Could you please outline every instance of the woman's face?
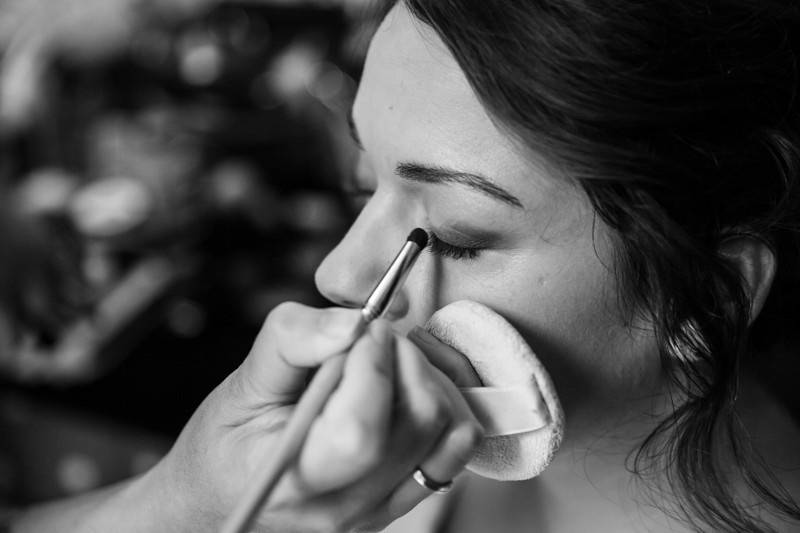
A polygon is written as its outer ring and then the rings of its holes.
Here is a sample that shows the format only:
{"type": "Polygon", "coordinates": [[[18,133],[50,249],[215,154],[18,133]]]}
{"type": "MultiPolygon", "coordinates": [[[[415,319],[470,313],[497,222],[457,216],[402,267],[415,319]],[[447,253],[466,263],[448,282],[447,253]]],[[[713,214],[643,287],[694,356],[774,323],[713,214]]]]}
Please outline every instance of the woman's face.
{"type": "MultiPolygon", "coordinates": [[[[477,99],[457,63],[433,30],[414,20],[404,7],[396,7],[383,22],[371,45],[351,117],[361,149],[355,180],[357,189],[370,193],[361,213],[342,241],[318,268],[316,279],[319,290],[336,304],[355,307],[362,303],[413,227],[422,227],[436,236],[437,245],[423,253],[388,315],[401,333],[424,323],[433,312],[455,300],[468,299],[483,303],[507,318],[524,335],[553,378],[571,425],[587,426],[602,413],[618,411],[629,399],[651,393],[659,374],[652,338],[646,328],[626,328],[619,311],[613,269],[614,244],[580,188],[519,149],[493,123],[477,99]]],[[[578,435],[573,427],[566,434],[578,435]]]]}

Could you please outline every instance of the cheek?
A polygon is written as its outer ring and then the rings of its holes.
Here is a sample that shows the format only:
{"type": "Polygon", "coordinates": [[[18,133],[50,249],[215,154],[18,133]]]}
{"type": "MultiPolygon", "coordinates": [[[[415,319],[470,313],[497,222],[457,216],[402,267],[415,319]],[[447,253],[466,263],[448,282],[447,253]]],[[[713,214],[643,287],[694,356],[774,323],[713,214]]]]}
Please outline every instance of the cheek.
{"type": "Polygon", "coordinates": [[[429,278],[428,290],[415,293],[427,295],[414,305],[418,313],[426,316],[454,300],[469,299],[487,305],[505,317],[521,332],[553,378],[565,408],[569,412],[623,401],[653,386],[660,373],[652,336],[646,327],[631,328],[627,325],[618,307],[616,284],[612,272],[597,258],[593,246],[583,251],[560,253],[522,255],[493,265],[488,261],[483,265],[433,259],[426,269],[429,278]]]}

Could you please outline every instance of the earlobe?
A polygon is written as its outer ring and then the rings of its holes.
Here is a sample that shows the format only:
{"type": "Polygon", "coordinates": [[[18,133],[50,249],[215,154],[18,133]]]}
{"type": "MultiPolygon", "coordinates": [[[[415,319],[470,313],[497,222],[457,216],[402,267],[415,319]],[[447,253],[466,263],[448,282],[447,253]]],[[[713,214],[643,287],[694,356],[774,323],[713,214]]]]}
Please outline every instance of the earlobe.
{"type": "Polygon", "coordinates": [[[737,236],[726,240],[719,246],[719,253],[736,267],[746,284],[745,288],[750,302],[750,324],[756,319],[761,311],[771,288],[777,267],[777,259],[771,247],[764,240],[751,236],[737,236]]]}

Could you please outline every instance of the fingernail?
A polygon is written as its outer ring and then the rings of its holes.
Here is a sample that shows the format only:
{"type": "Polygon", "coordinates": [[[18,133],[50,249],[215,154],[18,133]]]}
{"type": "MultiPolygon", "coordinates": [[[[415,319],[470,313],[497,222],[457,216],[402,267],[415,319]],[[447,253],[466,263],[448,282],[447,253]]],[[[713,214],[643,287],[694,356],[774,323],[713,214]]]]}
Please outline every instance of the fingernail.
{"type": "Polygon", "coordinates": [[[320,327],[323,332],[334,337],[344,337],[353,334],[354,329],[360,321],[360,314],[357,310],[340,308],[331,308],[323,311],[320,322],[320,327]]]}
{"type": "Polygon", "coordinates": [[[429,332],[423,328],[416,325],[409,333],[409,337],[413,337],[418,340],[426,344],[433,344],[440,343],[439,339],[434,336],[429,332]]]}

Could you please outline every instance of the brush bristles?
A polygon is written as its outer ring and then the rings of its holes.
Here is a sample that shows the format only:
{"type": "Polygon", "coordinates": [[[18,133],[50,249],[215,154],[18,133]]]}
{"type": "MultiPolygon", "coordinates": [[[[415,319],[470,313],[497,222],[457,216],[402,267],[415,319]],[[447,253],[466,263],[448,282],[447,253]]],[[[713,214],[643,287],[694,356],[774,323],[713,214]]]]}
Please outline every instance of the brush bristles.
{"type": "Polygon", "coordinates": [[[427,245],[428,239],[428,235],[426,231],[420,228],[416,228],[408,235],[407,241],[415,242],[422,250],[427,245]]]}

